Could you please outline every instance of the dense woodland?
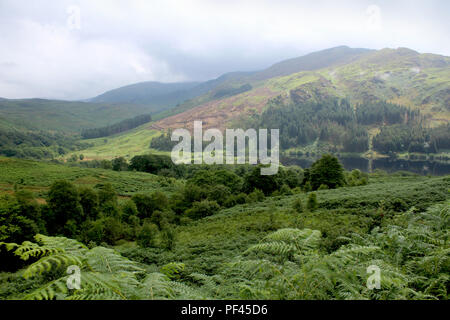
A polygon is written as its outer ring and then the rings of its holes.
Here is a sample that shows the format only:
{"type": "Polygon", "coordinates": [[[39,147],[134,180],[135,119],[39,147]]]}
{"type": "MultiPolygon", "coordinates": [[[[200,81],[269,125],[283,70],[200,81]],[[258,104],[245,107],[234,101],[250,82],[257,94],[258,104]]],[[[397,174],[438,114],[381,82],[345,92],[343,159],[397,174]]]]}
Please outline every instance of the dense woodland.
{"type": "Polygon", "coordinates": [[[70,152],[79,150],[88,147],[90,144],[77,141],[77,137],[72,135],[61,133],[44,131],[10,130],[0,128],[0,155],[9,157],[41,159],[50,159],[62,156],[70,152]]]}
{"type": "Polygon", "coordinates": [[[271,100],[268,107],[257,120],[257,126],[263,128],[280,128],[280,141],[281,147],[286,149],[311,144],[316,140],[330,144],[335,151],[354,152],[364,152],[368,150],[369,144],[368,139],[367,126],[373,125],[386,126],[405,123],[409,126],[419,117],[419,113],[400,106],[384,102],[369,102],[355,106],[353,106],[346,100],[329,99],[321,102],[295,103],[284,104],[281,97],[271,100]]]}
{"type": "Polygon", "coordinates": [[[405,152],[416,153],[435,153],[450,149],[450,125],[445,125],[434,128],[424,128],[418,125],[411,126],[405,125],[394,125],[396,126],[382,127],[380,133],[374,137],[373,144],[374,149],[383,153],[405,152]]]}

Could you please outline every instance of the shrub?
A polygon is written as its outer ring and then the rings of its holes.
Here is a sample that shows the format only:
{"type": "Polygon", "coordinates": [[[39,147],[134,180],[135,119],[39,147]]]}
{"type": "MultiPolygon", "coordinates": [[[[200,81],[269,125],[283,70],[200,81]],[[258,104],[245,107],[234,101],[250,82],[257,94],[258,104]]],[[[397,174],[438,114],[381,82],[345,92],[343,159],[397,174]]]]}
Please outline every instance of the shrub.
{"type": "Polygon", "coordinates": [[[187,216],[190,218],[194,219],[198,219],[213,215],[214,214],[220,209],[220,206],[214,201],[205,200],[198,202],[194,202],[192,208],[186,211],[187,216]]]}
{"type": "Polygon", "coordinates": [[[175,246],[176,234],[174,228],[170,225],[168,225],[162,230],[161,235],[162,246],[166,249],[171,251],[174,247],[175,246]]]}
{"type": "Polygon", "coordinates": [[[292,189],[293,194],[299,194],[303,192],[303,190],[299,187],[294,187],[296,188],[292,189]]]}
{"type": "Polygon", "coordinates": [[[238,175],[231,171],[222,169],[220,170],[200,170],[194,173],[192,177],[188,179],[188,184],[192,184],[198,186],[207,188],[212,186],[221,185],[226,187],[233,193],[237,193],[241,190],[242,186],[242,179],[238,175]]]}
{"type": "Polygon", "coordinates": [[[236,202],[238,204],[245,204],[247,201],[247,195],[244,193],[239,193],[239,194],[235,196],[236,202]]]}
{"type": "Polygon", "coordinates": [[[101,219],[101,223],[103,224],[104,230],[104,235],[102,240],[107,243],[113,245],[117,241],[126,237],[127,235],[126,225],[122,224],[117,218],[112,217],[108,217],[108,218],[101,219]]]}
{"type": "Polygon", "coordinates": [[[285,195],[292,195],[293,193],[292,191],[287,184],[283,184],[280,190],[280,194],[285,195]]]}
{"type": "Polygon", "coordinates": [[[155,210],[163,211],[167,209],[169,205],[169,201],[166,195],[160,191],[156,191],[150,195],[137,194],[132,197],[132,200],[135,204],[138,212],[141,219],[150,218],[155,210]]]}
{"type": "Polygon", "coordinates": [[[302,213],[304,209],[303,206],[302,202],[300,198],[298,198],[294,201],[293,205],[293,209],[298,213],[302,213]]]}
{"type": "Polygon", "coordinates": [[[263,191],[263,193],[267,196],[271,194],[276,190],[277,190],[281,187],[278,175],[261,175],[261,165],[255,167],[248,173],[247,173],[244,179],[244,185],[243,189],[246,193],[250,193],[255,189],[259,189],[263,191]]]}
{"type": "Polygon", "coordinates": [[[93,220],[97,219],[99,207],[99,198],[97,192],[90,188],[83,188],[79,189],[80,203],[81,206],[83,210],[84,216],[87,218],[93,219],[93,220]]]}
{"type": "Polygon", "coordinates": [[[138,233],[137,238],[137,244],[142,247],[146,248],[151,247],[156,247],[156,237],[158,234],[158,227],[154,224],[146,222],[138,233]]]}
{"type": "Polygon", "coordinates": [[[183,194],[184,201],[188,203],[189,204],[196,202],[201,201],[207,198],[208,196],[208,190],[206,189],[190,183],[187,183],[184,189],[183,194]]]}
{"type": "Polygon", "coordinates": [[[251,203],[255,202],[259,202],[263,201],[265,197],[264,193],[260,190],[259,189],[255,189],[254,191],[250,193],[247,197],[247,202],[251,203]]]}
{"type": "Polygon", "coordinates": [[[183,226],[189,225],[193,220],[188,217],[183,216],[185,217],[180,217],[179,220],[179,224],[183,226]]]}
{"type": "Polygon", "coordinates": [[[95,186],[99,189],[98,194],[98,196],[99,202],[101,206],[107,203],[112,203],[117,204],[117,194],[114,188],[110,183],[108,183],[104,184],[95,186]]]}
{"type": "Polygon", "coordinates": [[[153,209],[152,200],[149,195],[137,194],[133,195],[131,199],[134,203],[137,209],[138,215],[140,219],[150,218],[153,212],[153,209]]]}
{"type": "Polygon", "coordinates": [[[368,175],[364,173],[357,169],[354,169],[348,174],[346,179],[347,181],[347,185],[351,186],[355,186],[366,185],[368,182],[368,175]]]}
{"type": "Polygon", "coordinates": [[[133,218],[131,217],[136,217],[136,219],[138,215],[138,211],[135,202],[131,201],[133,200],[128,200],[121,206],[122,216],[122,220],[128,223],[130,223],[133,218]]]}
{"type": "Polygon", "coordinates": [[[171,211],[163,211],[157,210],[155,211],[154,211],[151,218],[150,219],[151,222],[157,225],[159,229],[163,229],[163,227],[169,224],[174,222],[175,218],[175,214],[171,211]]]}
{"type": "Polygon", "coordinates": [[[216,201],[219,205],[223,205],[228,197],[231,196],[231,192],[229,188],[223,185],[219,184],[211,187],[208,193],[208,199],[211,200],[216,201]]]}
{"type": "Polygon", "coordinates": [[[112,169],[115,171],[124,171],[128,170],[128,164],[125,158],[121,157],[119,157],[112,160],[112,169]]]}
{"type": "Polygon", "coordinates": [[[307,200],[307,209],[312,212],[316,210],[318,206],[317,197],[316,193],[314,192],[313,192],[309,194],[307,200]]]}
{"type": "Polygon", "coordinates": [[[387,203],[385,208],[388,209],[392,210],[396,212],[403,212],[409,209],[409,208],[405,201],[399,198],[394,198],[387,203]]]}
{"type": "Polygon", "coordinates": [[[306,183],[304,185],[303,190],[304,192],[308,192],[312,191],[312,189],[310,181],[306,181],[306,183]]]}

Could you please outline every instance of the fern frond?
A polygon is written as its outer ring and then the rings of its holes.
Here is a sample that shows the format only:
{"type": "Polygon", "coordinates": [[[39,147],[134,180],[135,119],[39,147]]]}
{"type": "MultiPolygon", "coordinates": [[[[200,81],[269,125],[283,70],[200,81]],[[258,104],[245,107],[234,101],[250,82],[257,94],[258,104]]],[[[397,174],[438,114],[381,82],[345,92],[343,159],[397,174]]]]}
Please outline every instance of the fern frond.
{"type": "Polygon", "coordinates": [[[19,245],[15,243],[10,243],[0,242],[0,249],[2,246],[6,246],[5,247],[7,251],[11,251],[16,248],[20,246],[19,245]]]}
{"type": "Polygon", "coordinates": [[[299,248],[304,249],[313,249],[317,248],[320,242],[321,238],[321,232],[317,230],[303,229],[286,228],[282,229],[270,234],[264,238],[264,241],[270,241],[283,242],[294,245],[299,248]]]}
{"type": "Polygon", "coordinates": [[[171,297],[172,293],[170,289],[169,278],[165,275],[161,273],[149,273],[144,279],[141,284],[139,291],[139,295],[144,299],[148,299],[152,300],[157,299],[167,299],[171,297]]]}
{"type": "Polygon", "coordinates": [[[280,241],[273,241],[275,242],[261,243],[253,246],[247,249],[243,254],[247,254],[253,252],[260,253],[264,253],[286,257],[290,257],[292,256],[294,252],[296,252],[297,248],[295,245],[287,243],[280,241]]]}
{"type": "Polygon", "coordinates": [[[177,279],[184,270],[185,268],[185,264],[183,263],[172,262],[170,263],[165,265],[161,267],[160,272],[164,274],[170,279],[172,280],[177,279]]]}
{"type": "Polygon", "coordinates": [[[138,272],[143,272],[143,269],[138,267],[136,263],[122,256],[112,249],[101,247],[96,247],[86,252],[85,257],[86,263],[91,270],[102,273],[116,273],[129,272],[133,273],[138,272]]]}
{"type": "Polygon", "coordinates": [[[37,242],[42,244],[48,248],[58,249],[62,248],[65,252],[74,254],[81,255],[85,254],[89,249],[84,245],[76,240],[63,237],[53,237],[47,236],[40,234],[36,234],[35,238],[37,242]]]}
{"type": "Polygon", "coordinates": [[[68,289],[66,283],[68,276],[62,277],[50,282],[43,287],[39,288],[28,294],[23,297],[24,300],[52,300],[59,294],[67,294],[69,290],[68,289]]]}
{"type": "Polygon", "coordinates": [[[58,268],[62,266],[77,265],[82,265],[81,259],[75,256],[62,253],[59,253],[48,256],[42,258],[28,267],[23,274],[24,278],[29,278],[34,276],[38,274],[52,270],[55,266],[58,268]]]}

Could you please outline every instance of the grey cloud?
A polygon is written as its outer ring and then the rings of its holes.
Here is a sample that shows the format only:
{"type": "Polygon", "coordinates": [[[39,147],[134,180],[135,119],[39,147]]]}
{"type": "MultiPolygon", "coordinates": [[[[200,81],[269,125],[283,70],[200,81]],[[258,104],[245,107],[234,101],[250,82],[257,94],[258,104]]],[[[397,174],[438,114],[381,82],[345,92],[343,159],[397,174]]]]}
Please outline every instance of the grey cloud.
{"type": "Polygon", "coordinates": [[[230,71],[247,71],[261,69],[281,60],[301,55],[313,51],[341,45],[379,49],[385,47],[408,47],[423,52],[450,54],[449,23],[446,13],[450,7],[447,1],[347,1],[338,3],[330,0],[304,1],[228,1],[196,0],[192,1],[154,0],[109,1],[105,0],[20,1],[0,0],[0,96],[11,98],[42,97],[66,99],[81,99],[96,95],[110,89],[135,82],[152,80],[166,82],[209,79],[230,71]],[[379,20],[370,16],[369,6],[379,8],[379,20]],[[80,11],[79,29],[73,16],[73,5],[80,11]]]}

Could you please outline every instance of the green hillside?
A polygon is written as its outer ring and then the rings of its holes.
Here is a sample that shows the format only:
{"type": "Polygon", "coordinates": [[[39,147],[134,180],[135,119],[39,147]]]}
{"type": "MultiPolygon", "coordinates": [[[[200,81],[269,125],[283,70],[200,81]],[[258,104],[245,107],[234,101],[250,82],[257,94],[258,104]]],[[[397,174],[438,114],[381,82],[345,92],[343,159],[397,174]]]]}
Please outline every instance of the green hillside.
{"type": "MultiPolygon", "coordinates": [[[[353,50],[343,46],[318,53],[312,56],[325,57],[327,53],[333,56],[323,60],[323,64],[328,66],[317,70],[297,72],[260,81],[249,81],[259,73],[248,75],[235,75],[207,94],[197,97],[162,115],[157,115],[155,120],[160,120],[104,142],[96,142],[96,147],[87,149],[86,153],[95,158],[112,157],[110,150],[116,150],[120,156],[136,155],[140,147],[143,154],[148,151],[148,142],[156,133],[148,129],[163,130],[184,126],[191,128],[193,119],[204,120],[205,126],[223,128],[227,126],[249,126],[257,127],[263,124],[281,126],[274,118],[265,111],[276,102],[282,113],[284,106],[292,105],[299,111],[306,110],[307,103],[321,103],[325,100],[346,99],[354,109],[363,102],[363,107],[356,114],[378,113],[380,106],[369,101],[383,100],[393,104],[392,108],[405,107],[415,112],[420,111],[418,128],[437,127],[450,123],[449,97],[450,79],[450,57],[429,54],[421,54],[409,49],[385,49],[377,51],[353,50]],[[239,88],[247,83],[251,83],[251,88],[241,93],[214,99],[218,89],[239,88]],[[255,113],[267,119],[259,123],[254,123],[255,113]]],[[[389,123],[360,119],[358,125],[362,125],[359,132],[366,141],[360,152],[373,156],[377,155],[376,151],[369,148],[373,139],[384,125],[389,126],[411,120],[405,119],[403,110],[399,120],[389,123]]],[[[313,123],[317,136],[312,136],[310,141],[295,146],[299,149],[313,151],[325,150],[332,151],[334,147],[315,143],[321,128],[320,123],[313,123]]],[[[345,133],[348,128],[336,127],[336,136],[342,135],[342,139],[336,142],[336,148],[345,141],[345,133]]],[[[292,60],[292,68],[302,60],[304,68],[312,69],[315,65],[308,65],[309,58],[299,59],[292,60]]],[[[440,152],[444,154],[449,153],[445,144],[440,152]]],[[[292,114],[284,116],[284,120],[293,119],[292,114]]],[[[435,129],[442,131],[444,136],[447,129],[435,129]]],[[[280,64],[288,66],[289,60],[280,64]]],[[[347,110],[350,118],[353,111],[347,110]]],[[[295,126],[306,126],[300,122],[295,126]]],[[[354,136],[355,131],[348,136],[354,136]]]]}
{"type": "Polygon", "coordinates": [[[311,71],[339,65],[346,64],[361,58],[373,51],[373,50],[366,49],[350,48],[346,46],[337,47],[315,52],[299,57],[287,60],[277,63],[270,67],[262,71],[256,73],[250,77],[253,80],[264,80],[275,77],[284,76],[303,71],[311,71]]]}
{"type": "Polygon", "coordinates": [[[142,106],[130,104],[116,105],[118,104],[74,102],[38,99],[28,99],[24,100],[0,100],[0,124],[2,128],[10,128],[14,127],[19,129],[59,131],[64,132],[79,133],[86,128],[95,128],[115,123],[141,114],[148,113],[146,108],[142,106]]]}
{"type": "MultiPolygon", "coordinates": [[[[429,54],[422,54],[406,48],[376,50],[354,49],[346,47],[337,47],[279,63],[263,71],[228,73],[214,80],[201,83],[184,83],[164,84],[152,82],[137,84],[113,90],[102,97],[115,103],[91,103],[56,101],[35,99],[27,100],[0,100],[0,126],[8,140],[21,139],[27,141],[25,152],[17,153],[11,150],[15,146],[10,143],[3,147],[5,155],[30,156],[39,158],[64,156],[68,158],[75,154],[82,154],[89,159],[113,158],[117,156],[131,157],[148,152],[151,139],[157,135],[159,131],[182,126],[191,127],[194,120],[204,120],[206,127],[254,126],[271,125],[282,126],[267,111],[270,106],[278,107],[282,113],[286,113],[286,106],[293,108],[289,115],[285,114],[285,119],[293,119],[305,110],[308,103],[324,104],[334,99],[345,99],[354,109],[361,105],[364,112],[355,111],[355,114],[381,113],[374,100],[386,101],[396,106],[409,108],[416,118],[414,126],[410,123],[416,145],[438,141],[441,147],[433,148],[442,155],[447,154],[449,149],[440,137],[445,137],[445,127],[450,121],[450,57],[429,54]],[[27,131],[48,130],[79,134],[84,128],[100,128],[148,112],[152,113],[153,122],[123,133],[102,139],[84,140],[72,149],[66,140],[51,144],[55,146],[41,154],[36,149],[50,144],[34,137],[22,137],[23,133],[10,135],[11,130],[27,131]],[[174,108],[166,106],[164,98],[179,99],[178,92],[189,95],[189,99],[174,108]],[[156,102],[154,106],[133,103],[120,105],[117,101],[126,101],[133,98],[156,102]],[[439,126],[436,133],[425,131],[439,126]],[[166,110],[155,115],[155,110],[166,110]],[[429,135],[435,136],[431,141],[429,135]],[[58,151],[61,146],[64,150],[58,151]]],[[[386,146],[375,150],[370,149],[372,139],[380,141],[398,133],[401,123],[405,125],[413,119],[404,110],[402,115],[387,123],[381,121],[364,119],[357,121],[334,124],[332,113],[324,120],[332,122],[327,126],[339,138],[332,142],[317,140],[321,127],[319,122],[309,124],[310,136],[297,144],[288,142],[289,148],[310,150],[312,144],[321,150],[365,153],[371,156],[385,152],[386,146]],[[360,148],[345,148],[347,137],[358,136],[360,148]],[[381,131],[382,127],[396,125],[394,129],[381,131]],[[384,136],[376,137],[381,132],[384,136]]],[[[297,135],[295,127],[307,125],[298,120],[290,136],[297,135]]],[[[393,152],[407,153],[410,147],[406,147],[393,152]]],[[[350,109],[344,109],[347,119],[352,117],[350,109]]],[[[415,147],[414,152],[422,152],[415,147]]]]}
{"type": "Polygon", "coordinates": [[[157,119],[180,113],[211,101],[218,100],[231,96],[238,95],[240,91],[245,92],[253,87],[257,87],[265,86],[264,81],[269,79],[305,71],[309,71],[321,69],[332,66],[348,63],[372,51],[368,49],[360,49],[350,48],[346,46],[341,46],[316,52],[299,57],[282,61],[262,70],[251,72],[235,72],[226,74],[216,79],[201,84],[198,88],[206,89],[208,90],[200,90],[199,95],[182,103],[175,108],[165,111],[153,118],[157,119]],[[247,90],[242,90],[242,88],[247,88],[247,90]]]}
{"type": "Polygon", "coordinates": [[[90,102],[105,103],[127,103],[146,104],[155,106],[160,105],[168,106],[169,105],[174,105],[185,100],[190,95],[190,91],[200,83],[195,82],[175,83],[143,82],[126,86],[109,91],[102,94],[89,100],[90,102]]]}
{"type": "Polygon", "coordinates": [[[168,180],[148,173],[127,171],[128,172],[120,172],[96,168],[84,168],[55,163],[0,157],[0,194],[9,194],[13,193],[15,185],[20,188],[30,191],[38,198],[44,198],[51,184],[58,180],[68,180],[79,186],[92,187],[107,183],[111,183],[120,196],[130,196],[135,193],[142,192],[152,192],[156,190],[160,190],[166,192],[172,192],[176,186],[168,180]]]}
{"type": "Polygon", "coordinates": [[[214,97],[214,92],[220,91],[227,87],[227,83],[232,83],[236,80],[243,78],[253,73],[249,72],[233,72],[222,75],[216,79],[203,82],[164,83],[156,82],[144,82],[130,85],[112,90],[88,100],[92,102],[110,103],[117,104],[123,103],[143,105],[154,113],[162,113],[156,118],[160,118],[167,114],[172,114],[172,109],[181,105],[191,105],[204,95],[211,92],[214,97]]]}
{"type": "Polygon", "coordinates": [[[144,125],[129,131],[104,138],[82,140],[82,142],[91,145],[87,148],[83,149],[65,155],[65,158],[70,158],[74,154],[78,155],[81,154],[87,159],[112,159],[121,156],[130,159],[134,156],[146,153],[150,151],[154,153],[166,153],[164,152],[150,149],[150,143],[152,139],[160,134],[160,132],[156,130],[152,130],[148,129],[149,124],[144,124],[144,125]]]}
{"type": "MultiPolygon", "coordinates": [[[[229,121],[246,114],[249,109],[258,104],[248,100],[249,96],[267,101],[276,95],[287,96],[294,94],[303,101],[324,97],[335,97],[348,98],[353,103],[358,103],[369,100],[377,99],[390,101],[413,108],[419,108],[428,114],[432,115],[434,122],[441,122],[448,119],[450,72],[450,57],[430,54],[421,54],[412,50],[404,48],[395,49],[371,50],[350,49],[345,47],[339,47],[334,49],[326,50],[303,57],[286,61],[274,66],[274,70],[282,69],[282,71],[256,73],[251,76],[236,79],[228,85],[230,89],[238,88],[247,83],[252,86],[250,90],[236,95],[232,98],[226,97],[213,102],[213,91],[173,111],[183,112],[191,118],[196,115],[201,120],[203,111],[202,106],[208,106],[209,116],[214,117],[216,106],[220,106],[221,110],[231,109],[241,106],[235,102],[240,101],[240,97],[247,100],[245,104],[246,108],[241,108],[241,112],[230,114],[225,120],[229,121]],[[258,74],[275,75],[263,81],[258,81],[258,74]],[[200,112],[196,114],[196,106],[200,112]],[[298,70],[299,64],[303,70],[298,70]]],[[[183,122],[183,113],[172,117],[178,123],[183,122]]],[[[164,121],[162,127],[168,127],[172,125],[170,119],[164,121]]]]}
{"type": "MultiPolygon", "coordinates": [[[[347,184],[333,190],[321,189],[311,193],[298,186],[292,189],[286,186],[272,194],[259,192],[231,194],[225,182],[237,193],[240,187],[224,177],[239,179],[233,168],[196,171],[187,180],[170,178],[138,172],[72,168],[66,165],[0,158],[0,240],[1,269],[0,276],[0,299],[200,299],[294,299],[403,299],[417,300],[428,299],[448,300],[448,249],[449,177],[427,177],[404,173],[390,175],[380,172],[364,176],[364,185],[349,185],[350,179],[359,173],[346,174],[347,184]],[[83,269],[83,290],[66,290],[66,267],[74,264],[83,269]],[[374,265],[381,268],[380,286],[375,292],[367,287],[367,268],[374,265]],[[241,199],[237,202],[220,204],[209,200],[194,201],[196,192],[207,192],[208,196],[223,199],[225,189],[230,199],[241,199]],[[211,173],[223,180],[207,179],[211,173]],[[29,260],[29,251],[38,255],[29,260]]],[[[248,181],[248,175],[243,174],[243,180],[248,181]]]]}

